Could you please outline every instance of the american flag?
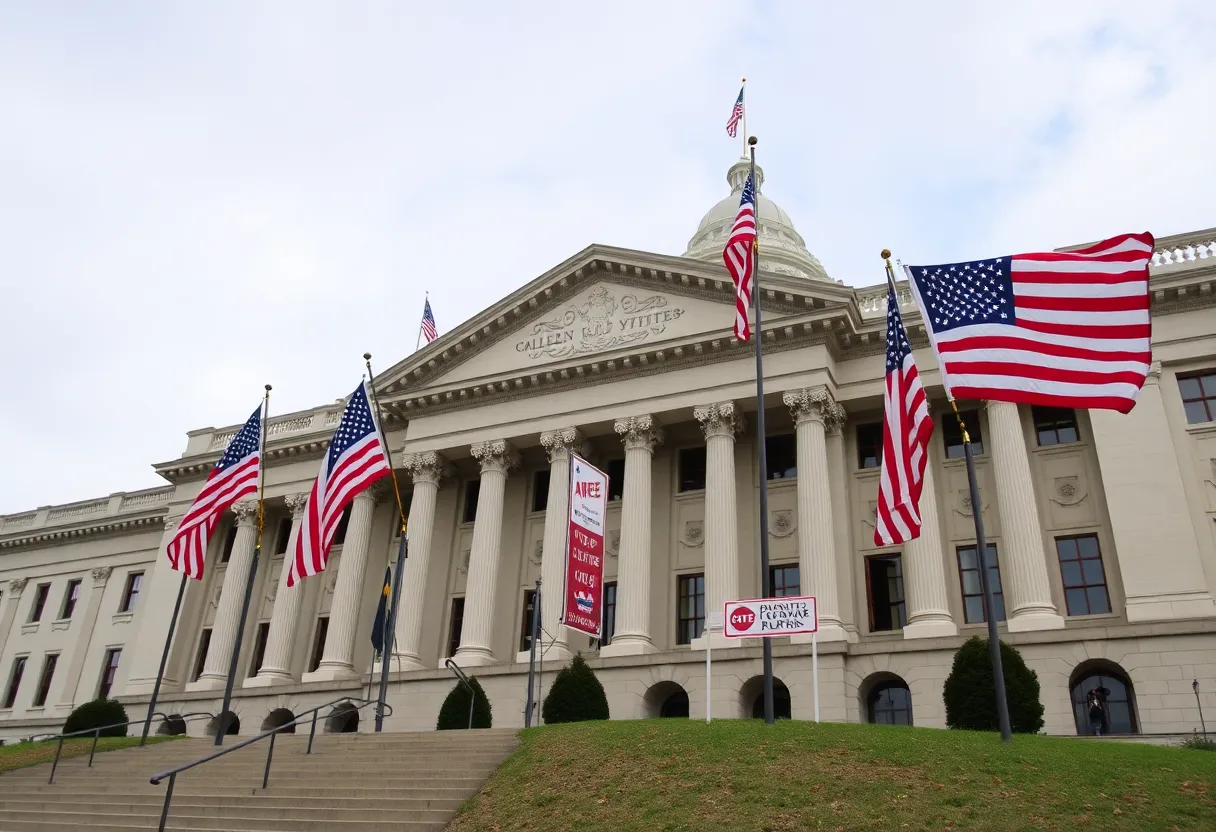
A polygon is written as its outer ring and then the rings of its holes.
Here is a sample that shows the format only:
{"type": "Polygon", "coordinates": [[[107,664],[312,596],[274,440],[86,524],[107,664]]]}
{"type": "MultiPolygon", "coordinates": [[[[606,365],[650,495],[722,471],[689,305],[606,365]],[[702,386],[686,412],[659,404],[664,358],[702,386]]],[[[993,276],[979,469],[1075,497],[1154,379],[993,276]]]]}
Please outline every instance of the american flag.
{"type": "Polygon", "coordinates": [[[744,342],[751,338],[748,314],[753,287],[754,265],[753,249],[756,237],[755,191],[752,176],[748,176],[742,192],[740,208],[723,253],[723,260],[732,277],[736,292],[736,317],[734,327],[734,335],[744,342]]]}
{"type": "Polygon", "coordinates": [[[1151,327],[1149,314],[1148,269],[1155,241],[1150,233],[1120,235],[1078,251],[1022,254],[954,264],[906,267],[942,371],[946,392],[954,397],[1065,407],[1111,409],[1126,413],[1131,410],[1151,364],[1151,327]]]}
{"type": "Polygon", "coordinates": [[[392,471],[370,406],[366,383],[362,381],[351,396],[326,454],[323,458],[320,472],[309,495],[287,582],[289,588],[303,577],[316,575],[325,569],[331,544],[345,508],[351,503],[355,496],[392,471]]]}
{"type": "Polygon", "coordinates": [[[424,310],[421,323],[421,332],[427,343],[434,341],[438,336],[437,328],[431,307],[427,298],[424,305],[424,310]]]}
{"type": "Polygon", "coordinates": [[[222,514],[235,502],[258,491],[261,453],[262,407],[258,407],[244,425],[231,439],[225,451],[205,482],[203,488],[179,523],[177,532],[166,546],[171,569],[183,572],[196,580],[202,580],[208,543],[222,514]]]}
{"type": "Polygon", "coordinates": [[[927,457],[927,446],[933,430],[933,424],[894,292],[888,287],[887,338],[884,404],[885,414],[881,471],[874,538],[876,546],[891,546],[919,537],[921,526],[919,506],[927,457]]]}
{"type": "Polygon", "coordinates": [[[734,104],[726,126],[726,130],[729,137],[735,138],[737,134],[737,128],[744,114],[744,93],[745,87],[741,87],[740,92],[734,104]]]}

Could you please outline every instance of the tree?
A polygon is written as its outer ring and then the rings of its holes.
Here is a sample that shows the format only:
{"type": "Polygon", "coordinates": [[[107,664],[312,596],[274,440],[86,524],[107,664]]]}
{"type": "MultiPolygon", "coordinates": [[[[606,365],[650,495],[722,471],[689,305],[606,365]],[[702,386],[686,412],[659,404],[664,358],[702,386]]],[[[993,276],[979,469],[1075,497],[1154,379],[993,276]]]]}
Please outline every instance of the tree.
{"type": "Polygon", "coordinates": [[[543,704],[542,715],[545,723],[549,724],[595,720],[608,720],[609,708],[603,687],[581,655],[575,655],[571,663],[557,674],[543,704]]]}
{"type": "MultiPolygon", "coordinates": [[[[951,672],[944,685],[944,696],[947,724],[949,728],[994,731],[1000,729],[995,699],[995,685],[987,640],[972,636],[956,653],[951,672]]],[[[1027,667],[1019,651],[1002,642],[1000,648],[1012,731],[1016,733],[1036,733],[1042,728],[1044,708],[1040,701],[1040,686],[1035,672],[1027,667]]]]}
{"type": "MultiPolygon", "coordinates": [[[[446,698],[441,708],[437,723],[437,730],[467,729],[469,725],[470,693],[462,682],[457,682],[446,698]]],[[[470,679],[470,684],[473,689],[473,709],[472,728],[492,728],[492,710],[488,699],[476,677],[470,679]]]]}
{"type": "MultiPolygon", "coordinates": [[[[97,699],[83,704],[71,712],[63,727],[63,733],[71,733],[128,722],[128,717],[123,705],[116,700],[97,699]]],[[[127,735],[127,726],[123,725],[99,732],[101,737],[123,737],[127,735]]]]}

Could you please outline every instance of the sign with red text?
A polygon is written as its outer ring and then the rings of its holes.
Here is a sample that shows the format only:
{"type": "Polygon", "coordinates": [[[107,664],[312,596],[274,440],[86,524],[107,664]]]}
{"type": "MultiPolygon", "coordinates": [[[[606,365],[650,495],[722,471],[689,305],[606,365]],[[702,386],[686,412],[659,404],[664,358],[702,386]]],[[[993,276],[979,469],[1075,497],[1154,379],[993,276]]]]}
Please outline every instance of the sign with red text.
{"type": "Polygon", "coordinates": [[[725,636],[733,638],[749,638],[782,636],[813,633],[817,631],[817,611],[816,598],[812,596],[801,596],[733,601],[725,603],[725,636]]]}
{"type": "Polygon", "coordinates": [[[563,622],[566,626],[595,638],[601,638],[602,623],[605,523],[608,489],[608,475],[576,455],[570,455],[569,513],[566,552],[563,622]]]}

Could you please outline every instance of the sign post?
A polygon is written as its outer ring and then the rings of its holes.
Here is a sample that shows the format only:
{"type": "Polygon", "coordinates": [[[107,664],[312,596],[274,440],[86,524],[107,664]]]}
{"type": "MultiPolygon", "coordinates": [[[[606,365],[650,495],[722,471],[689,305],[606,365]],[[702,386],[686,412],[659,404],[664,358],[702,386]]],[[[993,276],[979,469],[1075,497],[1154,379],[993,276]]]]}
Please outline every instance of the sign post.
{"type": "Polygon", "coordinates": [[[818,665],[817,642],[817,631],[812,633],[812,673],[814,697],[814,720],[817,724],[820,720],[820,706],[818,665]]]}
{"type": "Polygon", "coordinates": [[[798,634],[812,634],[812,669],[814,696],[814,719],[817,723],[820,719],[817,644],[818,619],[816,598],[812,596],[798,596],[761,599],[752,599],[726,602],[724,611],[725,623],[725,636],[729,638],[768,638],[798,634]]]}
{"type": "Polygon", "coordinates": [[[608,491],[608,475],[577,455],[570,455],[570,491],[561,622],[567,627],[597,639],[602,637],[604,550],[605,519],[608,491]]]}
{"type": "Polygon", "coordinates": [[[724,629],[724,614],[716,612],[709,612],[707,624],[706,649],[706,722],[710,723],[712,719],[712,680],[711,665],[712,639],[709,634],[720,632],[724,629]]]}

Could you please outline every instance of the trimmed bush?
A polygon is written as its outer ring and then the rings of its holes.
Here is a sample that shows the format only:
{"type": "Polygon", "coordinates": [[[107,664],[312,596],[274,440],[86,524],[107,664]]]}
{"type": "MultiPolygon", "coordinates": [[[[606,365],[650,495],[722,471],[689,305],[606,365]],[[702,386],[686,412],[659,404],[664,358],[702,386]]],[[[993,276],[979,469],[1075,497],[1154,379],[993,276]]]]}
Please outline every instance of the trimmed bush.
{"type": "MultiPolygon", "coordinates": [[[[123,705],[116,700],[106,700],[98,699],[81,705],[71,712],[62,729],[63,733],[70,733],[127,722],[128,716],[123,705]]],[[[108,737],[122,737],[127,735],[128,729],[126,725],[101,731],[99,736],[108,737]]]]}
{"type": "MultiPolygon", "coordinates": [[[[469,723],[470,691],[458,681],[446,698],[441,708],[437,723],[437,730],[468,729],[469,723]]],[[[475,676],[469,680],[474,691],[472,728],[492,728],[492,709],[487,697],[475,676]]]]}
{"type": "Polygon", "coordinates": [[[558,672],[543,703],[542,716],[546,724],[550,724],[609,719],[609,708],[603,687],[581,655],[575,655],[570,665],[558,672]]]}
{"type": "MultiPolygon", "coordinates": [[[[944,696],[947,724],[949,728],[993,731],[1000,730],[994,694],[995,687],[987,640],[972,636],[956,653],[951,672],[944,685],[944,696]]],[[[1044,708],[1040,701],[1040,686],[1035,672],[1027,667],[1018,650],[1002,642],[1000,647],[1011,726],[1014,733],[1036,733],[1042,728],[1044,708]]]]}

